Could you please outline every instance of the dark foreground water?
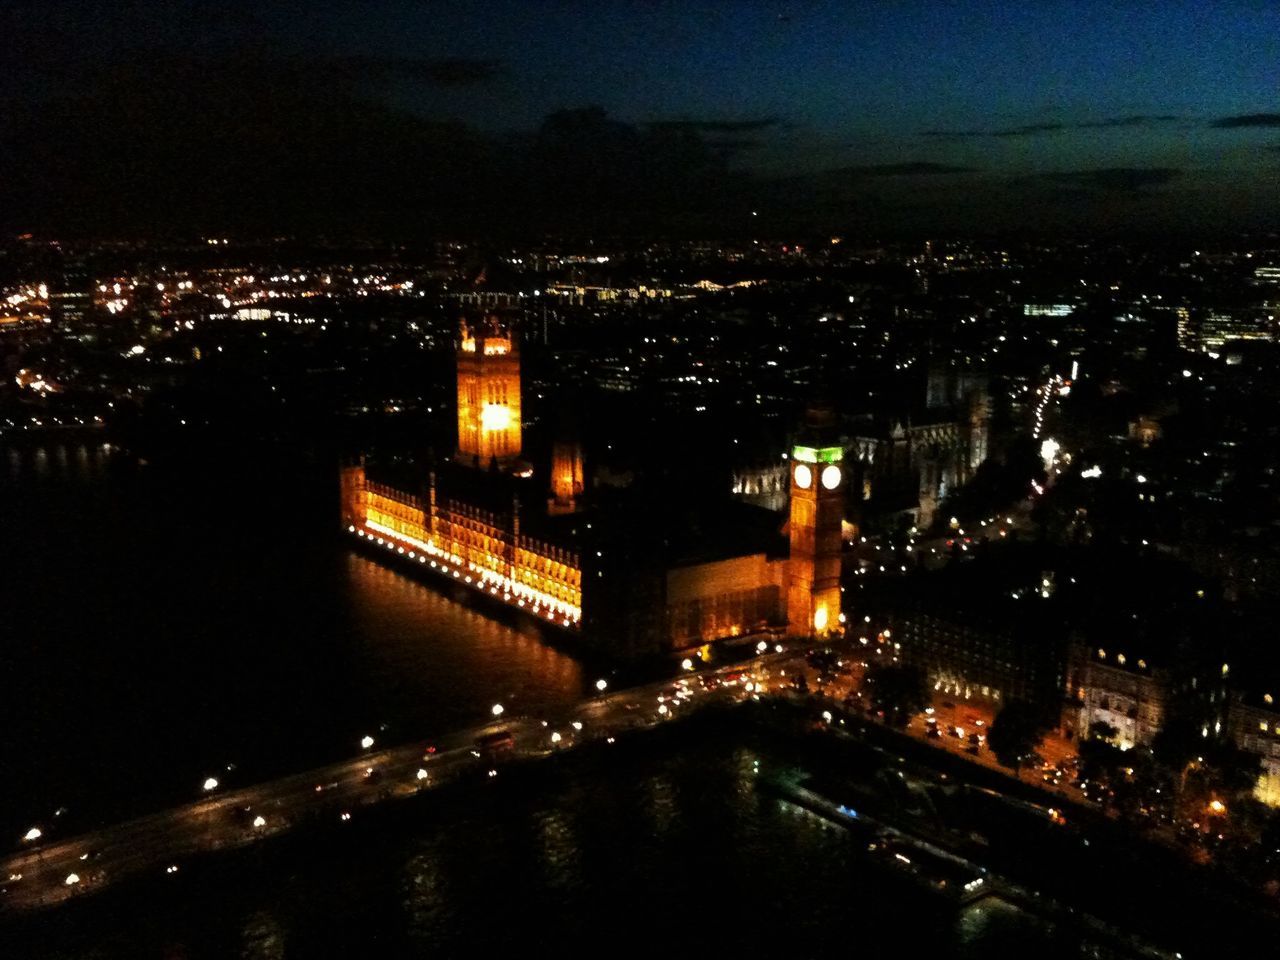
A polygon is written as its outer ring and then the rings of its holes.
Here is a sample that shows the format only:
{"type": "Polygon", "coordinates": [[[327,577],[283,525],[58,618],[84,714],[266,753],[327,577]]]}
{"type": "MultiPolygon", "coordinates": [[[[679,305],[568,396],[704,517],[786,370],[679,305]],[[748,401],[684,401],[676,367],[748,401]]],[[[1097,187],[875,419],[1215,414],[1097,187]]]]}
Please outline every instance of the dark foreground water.
{"type": "Polygon", "coordinates": [[[591,681],[576,660],[544,644],[534,629],[504,624],[356,554],[336,531],[336,476],[328,465],[256,458],[248,463],[214,454],[144,466],[94,444],[0,450],[0,785],[0,847],[32,825],[81,827],[194,797],[208,774],[233,785],[355,754],[366,732],[386,743],[423,738],[483,720],[494,702],[535,715],[577,700],[591,681]]]}
{"type": "Polygon", "coordinates": [[[446,795],[428,796],[359,815],[348,824],[294,837],[137,885],[8,927],[15,956],[71,958],[247,958],[592,956],[901,957],[1079,957],[1074,944],[1053,938],[1027,915],[996,902],[961,910],[869,860],[864,848],[847,834],[756,789],[749,751],[715,731],[683,737],[678,733],[616,748],[618,752],[545,765],[446,795]]]}

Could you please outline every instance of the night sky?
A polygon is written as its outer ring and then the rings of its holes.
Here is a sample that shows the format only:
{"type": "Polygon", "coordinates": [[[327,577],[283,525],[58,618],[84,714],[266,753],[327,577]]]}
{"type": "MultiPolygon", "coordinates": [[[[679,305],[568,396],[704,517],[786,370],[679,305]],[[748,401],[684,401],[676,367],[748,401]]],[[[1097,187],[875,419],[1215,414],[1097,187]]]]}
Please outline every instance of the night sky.
{"type": "Polygon", "coordinates": [[[550,230],[708,234],[815,229],[862,233],[1007,230],[1218,233],[1280,225],[1280,3],[1273,2],[804,2],[407,2],[105,3],[18,0],[0,11],[0,32],[10,46],[0,84],[0,197],[5,227],[93,235],[195,231],[401,233],[550,230]]]}

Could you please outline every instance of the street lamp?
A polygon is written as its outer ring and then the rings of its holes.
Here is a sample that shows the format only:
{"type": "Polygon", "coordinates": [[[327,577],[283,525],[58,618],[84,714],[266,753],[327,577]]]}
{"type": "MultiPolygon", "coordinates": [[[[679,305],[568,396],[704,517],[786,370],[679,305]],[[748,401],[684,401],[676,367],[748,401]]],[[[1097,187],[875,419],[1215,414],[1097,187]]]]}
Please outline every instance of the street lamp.
{"type": "Polygon", "coordinates": [[[211,776],[206,779],[202,785],[204,791],[209,792],[216,790],[219,785],[219,783],[217,779],[211,776]]]}
{"type": "Polygon", "coordinates": [[[30,842],[40,839],[42,835],[42,831],[37,827],[33,827],[23,836],[23,840],[30,842]]]}
{"type": "Polygon", "coordinates": [[[259,815],[253,820],[253,827],[260,829],[266,825],[266,821],[264,817],[259,815]]]}
{"type": "Polygon", "coordinates": [[[418,781],[425,781],[428,777],[428,771],[424,768],[419,768],[417,772],[416,777],[418,781]]]}
{"type": "Polygon", "coordinates": [[[499,703],[492,706],[491,711],[494,717],[498,717],[502,715],[504,711],[503,705],[499,703]]]}
{"type": "Polygon", "coordinates": [[[605,691],[608,685],[607,681],[604,678],[597,680],[595,686],[597,690],[601,692],[605,691]]]}
{"type": "Polygon", "coordinates": [[[693,670],[693,663],[691,659],[685,658],[681,664],[682,669],[689,671],[693,670]]]}
{"type": "Polygon", "coordinates": [[[374,745],[374,738],[369,735],[365,735],[360,742],[362,749],[368,750],[374,745]]]}

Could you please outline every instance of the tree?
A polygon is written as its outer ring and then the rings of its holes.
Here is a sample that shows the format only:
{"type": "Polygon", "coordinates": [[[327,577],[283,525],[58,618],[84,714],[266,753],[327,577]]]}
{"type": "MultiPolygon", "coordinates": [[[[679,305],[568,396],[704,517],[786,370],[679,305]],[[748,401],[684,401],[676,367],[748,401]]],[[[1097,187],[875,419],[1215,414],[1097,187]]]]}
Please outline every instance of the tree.
{"type": "Polygon", "coordinates": [[[1247,806],[1261,773],[1259,756],[1238,749],[1228,743],[1208,742],[1205,751],[1187,764],[1179,798],[1185,817],[1193,820],[1202,819],[1206,811],[1214,811],[1217,804],[1222,804],[1216,811],[1233,815],[1238,809],[1247,806]]]}
{"type": "Polygon", "coordinates": [[[929,698],[925,673],[919,667],[900,664],[874,663],[866,671],[864,683],[872,709],[883,712],[887,723],[900,729],[905,728],[911,717],[924,711],[929,702],[929,698]]]}
{"type": "Polygon", "coordinates": [[[1049,725],[1045,721],[1041,710],[1028,702],[1015,700],[1007,703],[993,721],[988,738],[988,744],[1001,764],[1011,768],[1018,774],[1024,765],[1039,758],[1036,752],[1049,725]]]}

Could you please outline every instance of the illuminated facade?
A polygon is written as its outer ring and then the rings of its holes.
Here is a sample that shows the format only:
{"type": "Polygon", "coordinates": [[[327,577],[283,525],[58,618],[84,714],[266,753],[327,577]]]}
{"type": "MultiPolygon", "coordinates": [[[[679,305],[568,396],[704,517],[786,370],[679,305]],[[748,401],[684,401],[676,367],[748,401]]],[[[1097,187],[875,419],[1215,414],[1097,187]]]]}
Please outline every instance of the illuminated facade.
{"type": "MultiPolygon", "coordinates": [[[[845,493],[844,449],[840,446],[798,446],[791,453],[791,493],[789,527],[790,553],[787,574],[787,615],[790,633],[803,635],[816,634],[821,635],[838,628],[841,618],[842,530],[845,493]]],[[[810,411],[810,426],[814,433],[822,433],[830,414],[819,411],[810,411]]]]}
{"type": "Polygon", "coordinates": [[[551,471],[551,496],[548,502],[548,511],[554,514],[572,513],[576,511],[585,492],[583,459],[581,447],[577,442],[558,441],[553,445],[551,471]]]}
{"type": "Polygon", "coordinates": [[[452,578],[561,626],[576,629],[582,618],[582,579],[579,552],[521,532],[519,501],[513,500],[508,510],[497,511],[441,494],[435,473],[431,472],[425,497],[386,485],[368,482],[363,464],[344,466],[341,471],[342,517],[348,531],[369,542],[452,578]]]}
{"type": "Polygon", "coordinates": [[[792,478],[791,551],[789,559],[776,513],[730,500],[694,507],[615,490],[591,498],[579,442],[561,440],[552,445],[550,470],[539,479],[521,462],[520,362],[511,331],[491,318],[478,325],[464,325],[458,351],[458,443],[456,457],[411,476],[370,478],[363,462],[341,468],[342,528],[372,549],[508,604],[616,655],[640,658],[763,633],[825,634],[840,623],[841,527],[845,487],[841,447],[796,447],[792,478]]]}
{"type": "Polygon", "coordinates": [[[1145,658],[1117,650],[1093,649],[1079,643],[1072,646],[1068,664],[1068,701],[1079,714],[1071,718],[1078,736],[1086,738],[1095,722],[1105,724],[1115,729],[1115,743],[1123,750],[1150,744],[1166,720],[1171,693],[1171,682],[1167,670],[1157,665],[1149,665],[1145,658]]]}
{"type": "Polygon", "coordinates": [[[492,316],[474,324],[463,323],[457,359],[457,419],[458,439],[457,458],[460,463],[487,466],[493,463],[508,465],[517,459],[521,452],[521,404],[519,351],[512,331],[492,316]]]}
{"type": "Polygon", "coordinates": [[[1280,807],[1280,706],[1271,692],[1259,694],[1242,692],[1235,695],[1231,704],[1229,728],[1232,742],[1238,748],[1259,757],[1260,775],[1254,790],[1254,798],[1272,807],[1280,807]]]}

